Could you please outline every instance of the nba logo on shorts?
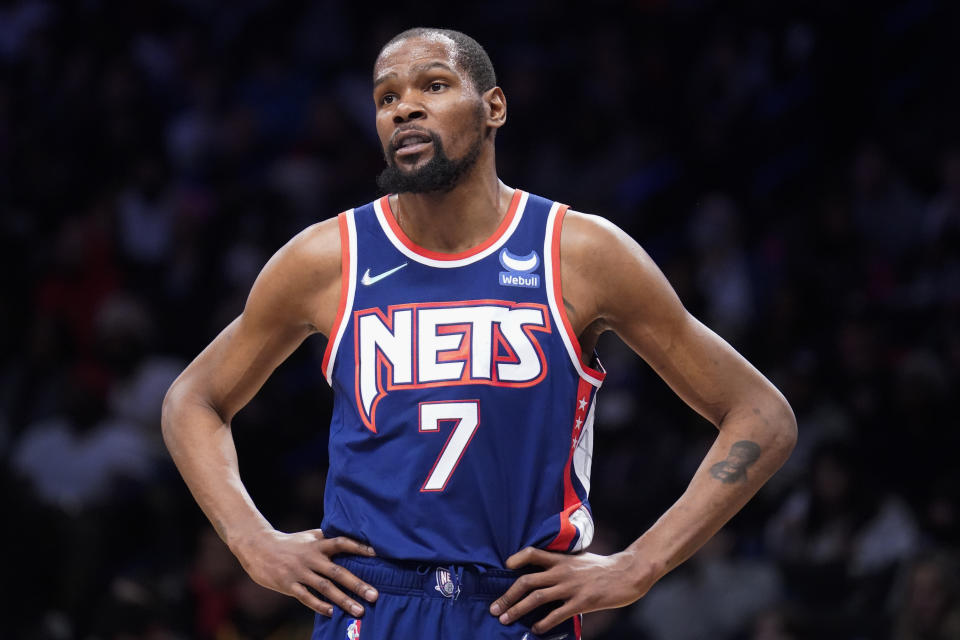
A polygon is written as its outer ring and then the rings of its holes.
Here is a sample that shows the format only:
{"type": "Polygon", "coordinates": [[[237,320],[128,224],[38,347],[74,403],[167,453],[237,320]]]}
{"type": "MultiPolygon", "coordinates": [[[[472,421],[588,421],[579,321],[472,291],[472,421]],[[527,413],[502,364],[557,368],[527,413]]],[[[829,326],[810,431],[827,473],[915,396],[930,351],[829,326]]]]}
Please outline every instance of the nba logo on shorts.
{"type": "Polygon", "coordinates": [[[361,621],[357,619],[354,619],[347,628],[346,632],[346,636],[347,640],[359,640],[360,638],[361,621]]]}

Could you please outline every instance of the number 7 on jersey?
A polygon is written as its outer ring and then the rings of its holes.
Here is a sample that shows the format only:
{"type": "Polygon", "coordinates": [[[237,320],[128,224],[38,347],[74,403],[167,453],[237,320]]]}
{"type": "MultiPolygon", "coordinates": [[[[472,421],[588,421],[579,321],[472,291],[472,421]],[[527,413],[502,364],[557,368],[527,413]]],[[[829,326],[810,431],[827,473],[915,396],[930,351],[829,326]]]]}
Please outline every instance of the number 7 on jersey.
{"type": "Polygon", "coordinates": [[[419,432],[424,433],[439,432],[441,422],[454,422],[453,428],[442,450],[421,489],[422,492],[443,491],[449,479],[474,435],[479,424],[479,400],[466,400],[464,401],[445,401],[423,402],[419,404],[419,432]]]}

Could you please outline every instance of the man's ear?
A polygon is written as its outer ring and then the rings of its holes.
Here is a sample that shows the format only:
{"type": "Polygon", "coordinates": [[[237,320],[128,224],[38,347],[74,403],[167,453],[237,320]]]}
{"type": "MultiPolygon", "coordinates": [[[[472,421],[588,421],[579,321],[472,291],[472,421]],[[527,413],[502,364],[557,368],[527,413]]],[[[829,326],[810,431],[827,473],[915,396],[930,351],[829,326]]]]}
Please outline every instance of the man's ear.
{"type": "Polygon", "coordinates": [[[498,129],[505,124],[507,116],[507,107],[505,95],[500,87],[496,86],[486,91],[481,97],[485,105],[487,116],[485,125],[494,129],[498,129]]]}

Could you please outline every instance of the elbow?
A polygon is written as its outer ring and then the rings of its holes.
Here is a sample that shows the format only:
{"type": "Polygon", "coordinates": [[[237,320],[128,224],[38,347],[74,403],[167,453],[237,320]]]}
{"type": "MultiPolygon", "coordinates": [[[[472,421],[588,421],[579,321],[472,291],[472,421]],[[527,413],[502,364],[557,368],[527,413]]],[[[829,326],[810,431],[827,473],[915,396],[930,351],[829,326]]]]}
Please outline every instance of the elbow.
{"type": "Polygon", "coordinates": [[[783,462],[788,459],[796,445],[798,438],[798,427],[795,415],[791,407],[785,398],[778,393],[777,407],[774,413],[774,420],[771,419],[773,448],[779,452],[783,462]]]}
{"type": "Polygon", "coordinates": [[[173,455],[178,444],[190,430],[197,428],[197,424],[205,424],[211,419],[220,424],[228,424],[232,416],[211,401],[208,388],[193,383],[193,378],[182,375],[167,389],[161,408],[161,435],[168,450],[173,455]]]}
{"type": "Polygon", "coordinates": [[[196,391],[185,381],[183,375],[174,381],[166,392],[161,408],[161,433],[168,450],[172,450],[178,436],[189,420],[190,407],[196,391]]]}
{"type": "Polygon", "coordinates": [[[183,401],[183,391],[179,379],[171,384],[164,397],[161,408],[161,434],[168,451],[172,447],[175,435],[177,421],[175,417],[180,411],[180,407],[183,401]]]}

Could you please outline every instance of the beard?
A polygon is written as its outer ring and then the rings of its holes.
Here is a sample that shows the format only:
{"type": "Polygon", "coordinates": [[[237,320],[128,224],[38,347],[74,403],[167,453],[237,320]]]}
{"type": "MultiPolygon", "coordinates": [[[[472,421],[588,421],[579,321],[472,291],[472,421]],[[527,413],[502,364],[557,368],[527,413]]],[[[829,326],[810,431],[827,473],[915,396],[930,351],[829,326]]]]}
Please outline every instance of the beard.
{"type": "Polygon", "coordinates": [[[395,151],[391,144],[390,151],[386,154],[387,166],[377,177],[377,184],[380,189],[388,193],[423,193],[436,192],[445,193],[451,191],[468,171],[475,165],[482,149],[483,135],[479,131],[475,141],[460,159],[451,159],[446,154],[441,140],[437,134],[431,131],[421,130],[430,137],[434,148],[434,156],[421,167],[408,171],[403,170],[398,167],[395,160],[395,151]]]}

